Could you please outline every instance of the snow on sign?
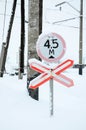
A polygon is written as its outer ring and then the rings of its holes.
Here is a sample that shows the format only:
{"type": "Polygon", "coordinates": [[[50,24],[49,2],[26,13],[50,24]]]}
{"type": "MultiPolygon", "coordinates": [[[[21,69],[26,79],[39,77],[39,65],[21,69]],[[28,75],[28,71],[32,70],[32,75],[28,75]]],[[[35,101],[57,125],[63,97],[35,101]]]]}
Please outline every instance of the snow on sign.
{"type": "Polygon", "coordinates": [[[31,68],[36,71],[40,73],[43,73],[41,74],[36,78],[31,81],[29,87],[32,89],[36,89],[37,88],[44,83],[51,79],[53,79],[58,82],[62,84],[67,87],[70,87],[74,85],[73,80],[69,78],[62,74],[60,74],[68,68],[72,66],[73,65],[73,61],[71,60],[67,60],[62,63],[59,65],[53,68],[54,69],[49,68],[49,66],[46,66],[48,65],[41,63],[43,62],[36,60],[38,59],[30,59],[29,62],[31,68]]]}
{"type": "Polygon", "coordinates": [[[64,39],[58,34],[54,33],[50,33],[45,35],[42,34],[40,35],[37,41],[36,48],[38,55],[42,60],[49,62],[56,62],[60,60],[63,56],[65,54],[66,46],[64,39]]]}

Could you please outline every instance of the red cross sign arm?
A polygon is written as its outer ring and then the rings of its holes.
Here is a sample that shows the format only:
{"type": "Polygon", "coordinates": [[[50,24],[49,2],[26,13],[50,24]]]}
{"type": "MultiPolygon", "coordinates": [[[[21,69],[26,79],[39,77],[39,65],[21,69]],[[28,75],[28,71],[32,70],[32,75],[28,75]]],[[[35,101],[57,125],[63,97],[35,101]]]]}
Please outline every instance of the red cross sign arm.
{"type": "Polygon", "coordinates": [[[52,78],[56,81],[62,84],[67,87],[70,87],[74,85],[73,80],[69,78],[62,74],[60,73],[62,72],[73,65],[73,61],[71,60],[67,60],[58,66],[57,66],[53,69],[49,68],[46,64],[44,64],[41,62],[35,59],[30,59],[32,60],[29,60],[30,67],[40,73],[43,73],[41,74],[36,78],[30,82],[30,86],[29,87],[33,89],[34,89],[38,87],[44,83],[52,78]]]}

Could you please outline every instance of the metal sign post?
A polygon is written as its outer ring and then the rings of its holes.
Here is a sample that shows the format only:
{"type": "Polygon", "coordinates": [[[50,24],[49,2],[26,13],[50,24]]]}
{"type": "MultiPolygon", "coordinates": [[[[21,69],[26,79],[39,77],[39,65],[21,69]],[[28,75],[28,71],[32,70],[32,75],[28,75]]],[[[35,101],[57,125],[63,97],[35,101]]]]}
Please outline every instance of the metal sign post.
{"type": "Polygon", "coordinates": [[[53,84],[53,80],[54,80],[67,87],[70,87],[74,85],[73,80],[67,77],[63,74],[61,73],[63,72],[68,68],[72,66],[73,65],[73,61],[71,60],[67,60],[57,66],[56,66],[52,68],[53,69],[49,68],[49,66],[45,64],[40,61],[39,61],[36,59],[30,59],[29,62],[31,68],[36,71],[40,73],[40,75],[34,79],[32,80],[31,81],[29,85],[29,88],[33,89],[33,90],[38,88],[39,87],[44,83],[48,81],[49,81],[50,85],[49,83],[50,91],[50,114],[52,117],[53,113],[53,105],[54,107],[53,102],[53,89],[54,85],[53,84]]]}
{"type": "Polygon", "coordinates": [[[53,98],[54,98],[53,94],[54,96],[53,91],[54,93],[53,89],[54,85],[53,87],[53,78],[51,78],[50,81],[50,86],[49,84],[50,88],[50,115],[53,116],[53,110],[54,112],[53,108],[54,104],[53,106],[53,98]]]}

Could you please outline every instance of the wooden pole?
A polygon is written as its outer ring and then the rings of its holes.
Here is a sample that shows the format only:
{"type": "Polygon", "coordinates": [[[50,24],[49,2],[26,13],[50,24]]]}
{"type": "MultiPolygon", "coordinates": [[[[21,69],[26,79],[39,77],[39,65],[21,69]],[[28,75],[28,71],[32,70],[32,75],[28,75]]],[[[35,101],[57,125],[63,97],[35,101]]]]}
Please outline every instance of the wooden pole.
{"type": "MultiPolygon", "coordinates": [[[[29,9],[28,14],[29,12],[29,19],[28,30],[28,62],[29,60],[31,58],[35,58],[39,59],[38,55],[37,57],[36,46],[36,42],[40,33],[42,32],[42,0],[29,0],[29,9]]],[[[37,77],[38,75],[38,73],[34,74],[36,73],[31,69],[30,68],[30,67],[27,68],[27,87],[29,91],[29,94],[33,99],[38,100],[39,98],[38,94],[39,96],[38,90],[39,92],[38,88],[35,90],[33,90],[29,89],[29,84],[30,80],[31,80],[37,77]]],[[[29,66],[29,61],[27,64],[27,66],[29,66]]]]}
{"type": "Polygon", "coordinates": [[[23,0],[21,0],[21,35],[20,39],[21,37],[20,42],[21,42],[19,50],[19,79],[22,79],[23,78],[24,68],[24,54],[25,40],[25,8],[24,10],[25,1],[23,0]]]}
{"type": "Polygon", "coordinates": [[[7,55],[7,53],[9,45],[11,34],[13,24],[15,12],[17,3],[17,0],[14,0],[13,4],[12,11],[10,19],[9,26],[7,34],[5,46],[4,44],[2,44],[2,48],[0,60],[0,77],[3,77],[4,69],[5,71],[5,66],[7,55]]]}

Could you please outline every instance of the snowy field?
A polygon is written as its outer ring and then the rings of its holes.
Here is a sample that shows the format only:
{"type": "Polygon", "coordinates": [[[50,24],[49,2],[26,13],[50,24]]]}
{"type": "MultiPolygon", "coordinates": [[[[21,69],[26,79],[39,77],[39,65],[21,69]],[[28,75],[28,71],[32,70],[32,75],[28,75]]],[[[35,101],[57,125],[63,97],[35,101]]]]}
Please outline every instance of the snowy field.
{"type": "Polygon", "coordinates": [[[6,74],[5,73],[4,78],[0,78],[0,130],[86,130],[86,74],[85,76],[86,71],[84,68],[83,75],[83,76],[78,75],[78,70],[76,69],[68,69],[64,74],[68,77],[70,77],[74,82],[74,86],[70,88],[67,88],[60,84],[56,82],[54,82],[54,114],[51,118],[50,113],[50,100],[49,102],[50,95],[49,88],[49,84],[48,82],[41,86],[39,90],[40,90],[40,92],[39,101],[36,101],[29,97],[28,92],[26,86],[26,76],[24,76],[23,80],[19,80],[17,76],[10,76],[6,74]]]}

